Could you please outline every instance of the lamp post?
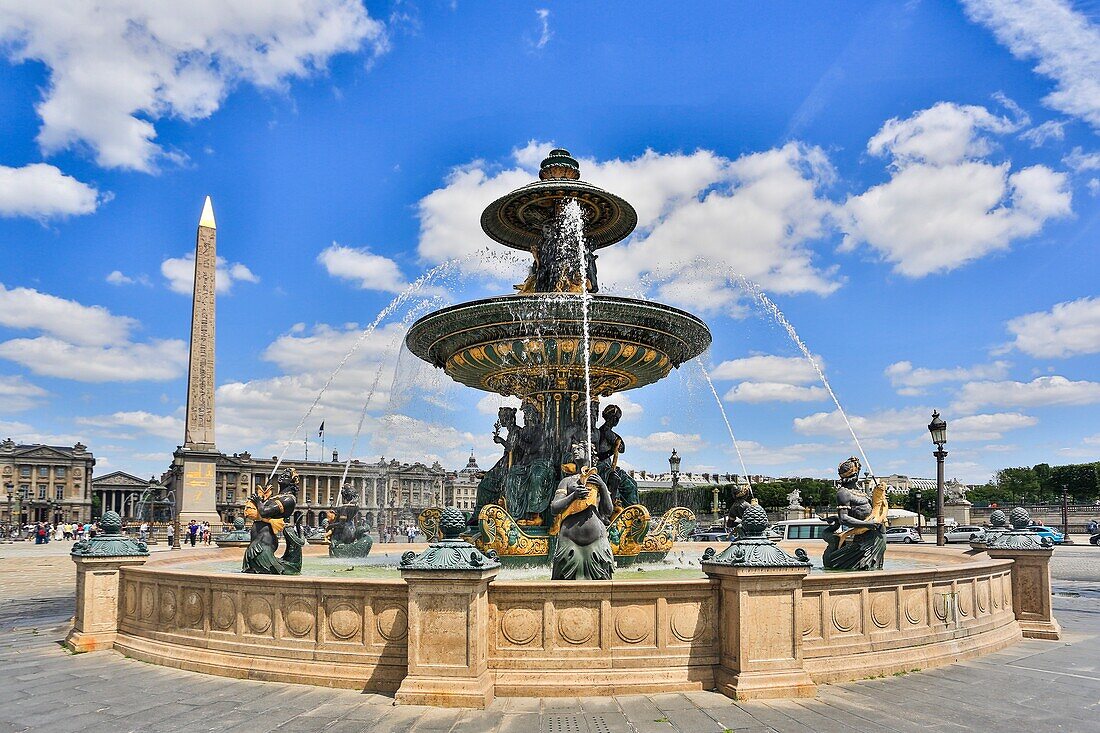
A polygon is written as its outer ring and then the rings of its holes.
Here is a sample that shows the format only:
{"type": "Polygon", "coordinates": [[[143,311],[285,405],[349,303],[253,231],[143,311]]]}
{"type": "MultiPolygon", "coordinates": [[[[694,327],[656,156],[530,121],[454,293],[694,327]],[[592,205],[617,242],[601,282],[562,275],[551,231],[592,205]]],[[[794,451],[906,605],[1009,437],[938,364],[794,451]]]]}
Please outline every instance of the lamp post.
{"type": "MultiPolygon", "coordinates": [[[[179,514],[179,508],[176,502],[176,496],[173,490],[166,493],[166,499],[170,499],[170,503],[172,510],[172,524],[173,530],[172,541],[170,545],[170,550],[176,550],[180,549],[180,537],[179,514]]],[[[153,481],[151,478],[151,486],[153,481]]]]}
{"type": "Polygon", "coordinates": [[[674,448],[669,458],[669,462],[671,474],[672,486],[672,503],[674,507],[679,506],[678,492],[679,490],[679,476],[681,459],[674,448]]]}
{"type": "Polygon", "coordinates": [[[4,543],[14,543],[12,536],[12,531],[16,524],[13,519],[12,509],[12,505],[14,493],[14,484],[9,482],[5,485],[7,500],[7,507],[8,525],[4,543]]]}
{"type": "Polygon", "coordinates": [[[928,426],[932,441],[937,447],[933,454],[937,461],[937,490],[936,505],[937,525],[936,530],[938,547],[945,545],[944,532],[944,461],[948,452],[943,447],[947,441],[947,423],[940,416],[939,411],[933,410],[932,419],[928,426]]]}
{"type": "Polygon", "coordinates": [[[1068,485],[1063,484],[1062,489],[1062,501],[1061,505],[1062,515],[1062,531],[1064,539],[1068,542],[1068,485]]]}
{"type": "Polygon", "coordinates": [[[921,533],[922,513],[922,492],[919,488],[916,492],[917,508],[917,525],[918,535],[922,534],[921,533]]]}

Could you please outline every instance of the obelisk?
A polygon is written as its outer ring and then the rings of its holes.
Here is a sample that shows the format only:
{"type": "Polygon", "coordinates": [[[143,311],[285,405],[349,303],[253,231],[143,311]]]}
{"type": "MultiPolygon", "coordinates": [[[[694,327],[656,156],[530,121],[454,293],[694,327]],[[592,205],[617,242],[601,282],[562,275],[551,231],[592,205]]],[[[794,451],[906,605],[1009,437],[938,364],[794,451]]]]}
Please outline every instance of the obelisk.
{"type": "Polygon", "coordinates": [[[216,507],[215,481],[218,453],[215,446],[215,415],[214,408],[216,260],[216,227],[210,197],[206,196],[198,226],[196,242],[187,402],[184,445],[175,453],[177,465],[182,464],[182,485],[177,497],[181,524],[185,526],[190,521],[207,521],[214,525],[222,522],[216,507]]]}

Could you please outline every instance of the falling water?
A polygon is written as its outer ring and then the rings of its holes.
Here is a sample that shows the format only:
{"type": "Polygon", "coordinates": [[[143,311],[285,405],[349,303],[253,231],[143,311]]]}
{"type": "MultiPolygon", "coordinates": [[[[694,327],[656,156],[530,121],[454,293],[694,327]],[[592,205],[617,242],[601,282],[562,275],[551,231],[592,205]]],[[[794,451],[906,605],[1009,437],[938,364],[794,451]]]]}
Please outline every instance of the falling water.
{"type": "Polygon", "coordinates": [[[701,360],[696,359],[696,363],[699,367],[715,399],[722,417],[726,426],[741,467],[742,473],[749,485],[750,496],[754,495],[748,472],[741,451],[725,409],[708,372],[701,360]]]}
{"type": "Polygon", "coordinates": [[[811,365],[836,406],[839,413],[843,419],[863,460],[863,464],[867,471],[873,476],[873,471],[856,433],[848,417],[828,380],[807,346],[798,335],[795,329],[775,303],[763,292],[759,285],[738,273],[732,273],[732,277],[739,283],[741,287],[753,297],[773,318],[783,328],[811,365]]]}
{"type": "Polygon", "coordinates": [[[458,259],[449,260],[425,272],[396,297],[379,313],[371,324],[361,332],[359,336],[328,378],[288,439],[269,476],[269,481],[275,476],[287,451],[333,381],[351,357],[374,331],[380,323],[436,278],[453,271],[458,265],[476,256],[480,256],[480,252],[458,259]]]}
{"type": "MultiPolygon", "coordinates": [[[[367,393],[358,419],[357,426],[339,485],[342,487],[347,479],[352,459],[355,454],[369,407],[389,360],[384,356],[380,361],[375,373],[374,378],[367,393]]],[[[439,299],[428,299],[416,305],[407,312],[401,322],[402,328],[395,334],[384,353],[388,355],[392,351],[399,349],[411,323],[423,313],[429,309],[438,307],[442,304],[439,299]]]]}
{"type": "Polygon", "coordinates": [[[586,453],[589,465],[593,465],[593,458],[591,454],[593,439],[593,428],[588,406],[591,400],[590,337],[589,303],[590,295],[586,278],[588,253],[583,230],[584,223],[582,211],[576,199],[571,199],[564,208],[563,229],[567,239],[571,238],[575,240],[578,263],[577,275],[581,284],[582,323],[585,396],[585,423],[587,431],[586,453]]]}

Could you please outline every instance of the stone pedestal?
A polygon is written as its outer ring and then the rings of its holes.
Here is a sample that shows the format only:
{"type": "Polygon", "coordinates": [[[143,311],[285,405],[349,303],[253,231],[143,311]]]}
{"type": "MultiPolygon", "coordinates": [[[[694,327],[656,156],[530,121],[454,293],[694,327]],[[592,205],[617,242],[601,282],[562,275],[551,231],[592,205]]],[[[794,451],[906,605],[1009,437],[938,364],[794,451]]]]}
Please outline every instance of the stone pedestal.
{"type": "Polygon", "coordinates": [[[720,578],[720,662],[715,674],[718,691],[736,700],[812,697],[816,695],[816,685],[803,668],[801,608],[801,583],[808,571],[808,567],[752,567],[709,565],[703,567],[708,576],[720,578]]]}
{"type": "Polygon", "coordinates": [[[952,519],[960,526],[966,526],[971,524],[971,504],[969,502],[961,504],[945,504],[944,509],[945,524],[950,524],[952,519]]]}
{"type": "Polygon", "coordinates": [[[488,667],[488,585],[500,568],[492,568],[480,572],[462,571],[403,571],[402,576],[408,584],[408,672],[394,698],[400,704],[477,708],[486,708],[494,700],[494,678],[488,667]]]}
{"type": "Polygon", "coordinates": [[[63,643],[73,652],[88,652],[112,648],[118,631],[119,605],[119,580],[121,567],[144,564],[148,557],[102,558],[73,557],[77,565],[76,588],[76,612],[73,627],[63,643]]]}
{"type": "Polygon", "coordinates": [[[1011,576],[1013,609],[1024,637],[1052,640],[1060,640],[1061,629],[1052,612],[1052,594],[1049,563],[1054,549],[1019,549],[988,546],[985,551],[992,559],[1014,559],[1011,576]]]}
{"type": "Polygon", "coordinates": [[[488,556],[459,537],[466,525],[465,515],[453,506],[441,511],[439,526],[443,539],[432,543],[421,553],[405,552],[399,567],[408,589],[408,648],[407,674],[394,697],[398,703],[442,707],[485,708],[493,701],[495,693],[495,677],[488,667],[489,645],[489,618],[488,586],[501,567],[494,556],[488,556]]]}
{"type": "Polygon", "coordinates": [[[192,519],[199,523],[208,522],[213,526],[221,525],[222,519],[216,509],[216,488],[215,483],[217,459],[221,455],[213,451],[192,450],[185,447],[176,451],[174,460],[182,466],[182,483],[177,489],[177,496],[180,525],[185,528],[192,519]]]}
{"type": "Polygon", "coordinates": [[[74,544],[70,554],[77,566],[76,585],[76,612],[73,626],[64,643],[66,647],[75,652],[95,651],[112,648],[118,632],[120,567],[144,564],[149,557],[145,543],[133,541],[121,533],[122,521],[117,512],[107,511],[100,520],[101,534],[74,544]]]}
{"type": "Polygon", "coordinates": [[[783,511],[783,520],[788,521],[799,520],[807,518],[808,510],[803,507],[792,507],[788,506],[783,511]]]}

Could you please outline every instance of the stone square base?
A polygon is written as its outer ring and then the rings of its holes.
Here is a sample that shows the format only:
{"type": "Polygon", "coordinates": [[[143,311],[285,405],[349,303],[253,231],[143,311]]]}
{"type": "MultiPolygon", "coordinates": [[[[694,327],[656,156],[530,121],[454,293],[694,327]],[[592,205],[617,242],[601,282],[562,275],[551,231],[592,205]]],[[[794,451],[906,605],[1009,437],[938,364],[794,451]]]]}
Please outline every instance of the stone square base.
{"type": "Polygon", "coordinates": [[[117,636],[117,632],[83,632],[72,629],[62,644],[73,653],[81,653],[112,649],[117,636]]]}
{"type": "Polygon", "coordinates": [[[749,672],[730,673],[720,669],[716,673],[717,687],[718,691],[735,700],[754,700],[796,698],[815,698],[817,686],[805,671],[749,672]]]}
{"type": "Polygon", "coordinates": [[[406,677],[395,695],[395,699],[398,704],[431,706],[453,708],[470,708],[483,709],[489,706],[494,699],[495,678],[492,672],[486,671],[474,679],[456,679],[452,677],[431,677],[419,676],[415,678],[406,677]]]}
{"type": "Polygon", "coordinates": [[[1018,622],[1024,638],[1040,639],[1057,641],[1061,639],[1061,628],[1056,619],[1052,618],[1048,621],[1022,620],[1018,622]]]}

